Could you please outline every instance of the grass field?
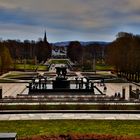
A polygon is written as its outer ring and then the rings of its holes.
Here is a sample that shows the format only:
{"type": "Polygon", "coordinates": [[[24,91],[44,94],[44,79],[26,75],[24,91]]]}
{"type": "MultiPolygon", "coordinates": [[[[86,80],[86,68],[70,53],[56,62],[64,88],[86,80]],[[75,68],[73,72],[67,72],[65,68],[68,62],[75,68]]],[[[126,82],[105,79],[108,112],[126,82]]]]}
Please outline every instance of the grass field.
{"type": "Polygon", "coordinates": [[[56,59],[54,60],[52,60],[48,63],[53,64],[63,64],[61,63],[66,64],[67,64],[68,60],[62,59],[57,59],[59,60],[56,59]]]}
{"type": "Polygon", "coordinates": [[[33,71],[38,67],[37,71],[38,70],[47,70],[48,69],[47,66],[43,65],[36,66],[36,65],[29,64],[23,65],[25,64],[16,64],[15,69],[21,70],[25,70],[23,69],[28,70],[33,70],[33,71]]]}
{"type": "Polygon", "coordinates": [[[114,70],[113,66],[103,65],[101,65],[97,64],[96,66],[96,70],[103,71],[107,71],[114,70]]]}
{"type": "Polygon", "coordinates": [[[0,83],[14,83],[16,81],[12,80],[6,79],[1,79],[0,77],[0,83]]]}
{"type": "Polygon", "coordinates": [[[37,135],[49,135],[68,134],[72,134],[70,133],[77,134],[110,134],[114,135],[131,136],[140,136],[140,121],[133,121],[107,120],[47,120],[41,121],[0,121],[0,132],[17,132],[18,136],[21,137],[37,135]]]}

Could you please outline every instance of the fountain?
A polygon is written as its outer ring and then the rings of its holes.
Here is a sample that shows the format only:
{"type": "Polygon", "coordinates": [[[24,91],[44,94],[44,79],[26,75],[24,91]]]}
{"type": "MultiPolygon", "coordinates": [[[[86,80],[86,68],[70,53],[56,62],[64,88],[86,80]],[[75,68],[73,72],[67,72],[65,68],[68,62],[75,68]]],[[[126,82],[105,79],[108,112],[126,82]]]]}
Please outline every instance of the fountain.
{"type": "Polygon", "coordinates": [[[102,91],[101,91],[95,86],[93,81],[87,77],[75,77],[75,80],[69,80],[69,77],[67,77],[67,68],[65,67],[56,67],[56,75],[55,79],[50,81],[46,76],[41,76],[41,75],[36,78],[32,79],[32,80],[29,84],[28,89],[29,87],[29,95],[42,95],[40,94],[47,95],[56,95],[60,94],[73,95],[94,95],[95,93],[95,88],[100,95],[104,95],[102,91]]]}

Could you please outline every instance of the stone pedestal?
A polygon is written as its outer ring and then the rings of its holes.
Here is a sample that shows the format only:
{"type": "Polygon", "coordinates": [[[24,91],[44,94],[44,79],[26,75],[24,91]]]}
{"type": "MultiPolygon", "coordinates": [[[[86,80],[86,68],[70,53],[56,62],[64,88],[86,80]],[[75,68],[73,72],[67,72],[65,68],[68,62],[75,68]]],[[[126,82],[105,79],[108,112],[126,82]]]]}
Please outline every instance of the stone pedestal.
{"type": "Polygon", "coordinates": [[[129,98],[132,98],[132,85],[129,85],[129,98]]]}
{"type": "Polygon", "coordinates": [[[54,81],[53,82],[53,89],[70,89],[70,81],[57,79],[54,81]]]}

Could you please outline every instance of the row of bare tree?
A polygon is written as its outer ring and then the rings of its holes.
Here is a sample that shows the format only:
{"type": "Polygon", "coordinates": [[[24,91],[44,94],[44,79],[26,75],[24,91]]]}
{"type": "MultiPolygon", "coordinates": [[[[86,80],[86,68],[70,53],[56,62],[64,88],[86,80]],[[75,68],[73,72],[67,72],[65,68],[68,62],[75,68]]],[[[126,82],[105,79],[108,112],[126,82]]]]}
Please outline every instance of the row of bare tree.
{"type": "Polygon", "coordinates": [[[33,41],[26,40],[23,42],[22,42],[15,40],[8,40],[6,41],[0,42],[0,46],[4,46],[8,48],[10,52],[12,58],[15,59],[34,59],[32,58],[37,57],[37,60],[39,60],[39,62],[44,61],[51,56],[51,46],[48,42],[40,41],[37,42],[33,41]]]}
{"type": "Polygon", "coordinates": [[[115,69],[118,75],[119,76],[123,77],[131,81],[134,81],[139,82],[140,80],[140,36],[138,35],[134,35],[130,33],[129,33],[122,32],[118,33],[116,40],[109,44],[106,51],[106,61],[111,65],[115,66],[115,69]]]}
{"type": "MultiPolygon", "coordinates": [[[[86,66],[90,66],[93,61],[92,59],[96,58],[96,60],[106,58],[106,63],[115,67],[115,70],[119,76],[123,77],[131,81],[134,81],[139,82],[140,80],[140,36],[131,34],[131,33],[120,32],[117,36],[116,40],[115,40],[107,45],[108,46],[103,46],[97,43],[98,44],[91,44],[86,46],[82,46],[78,41],[71,41],[67,48],[67,56],[74,62],[76,62],[82,66],[84,65],[86,66]]],[[[46,61],[48,57],[49,59],[51,56],[51,50],[52,46],[47,42],[41,41],[41,40],[37,42],[31,41],[25,40],[27,41],[22,42],[15,40],[9,40],[5,41],[1,41],[0,44],[0,65],[1,71],[10,69],[10,65],[12,62],[12,58],[13,60],[18,59],[33,59],[36,57],[39,62],[46,61]]]]}
{"type": "Polygon", "coordinates": [[[18,40],[7,40],[5,41],[1,41],[0,44],[0,65],[1,73],[5,72],[6,71],[10,68],[13,63],[15,63],[15,60],[19,60],[24,61],[26,59],[37,59],[39,63],[43,61],[43,62],[47,60],[47,59],[51,57],[51,44],[48,43],[41,40],[37,42],[33,41],[26,40],[23,42],[22,42],[18,40]]]}
{"type": "Polygon", "coordinates": [[[67,55],[71,60],[72,61],[76,63],[81,66],[82,70],[86,70],[91,71],[93,70],[93,62],[96,58],[96,61],[101,60],[105,59],[104,58],[104,56],[105,46],[104,46],[101,44],[97,42],[98,43],[94,43],[88,44],[84,46],[83,47],[79,41],[73,41],[71,42],[70,43],[67,48],[67,55]]]}
{"type": "Polygon", "coordinates": [[[7,48],[3,46],[1,46],[0,49],[0,73],[6,72],[10,69],[12,62],[13,62],[10,54],[8,48],[7,48]]]}
{"type": "Polygon", "coordinates": [[[67,52],[67,56],[73,61],[75,61],[79,63],[83,60],[84,61],[86,61],[87,58],[89,60],[94,58],[95,57],[97,58],[95,59],[100,59],[104,58],[104,51],[105,47],[98,43],[93,43],[92,45],[92,43],[85,46],[82,46],[79,41],[72,41],[68,46],[67,52]]]}

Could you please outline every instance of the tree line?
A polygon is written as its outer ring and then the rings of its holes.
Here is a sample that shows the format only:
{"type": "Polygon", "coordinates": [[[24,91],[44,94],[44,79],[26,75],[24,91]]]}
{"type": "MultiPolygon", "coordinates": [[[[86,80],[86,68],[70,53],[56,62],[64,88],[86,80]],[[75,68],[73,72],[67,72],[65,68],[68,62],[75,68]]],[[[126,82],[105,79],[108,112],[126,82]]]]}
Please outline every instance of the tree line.
{"type": "Polygon", "coordinates": [[[0,73],[7,72],[10,68],[12,64],[12,62],[13,62],[10,54],[8,48],[4,47],[6,46],[1,46],[0,49],[0,73]]]}
{"type": "Polygon", "coordinates": [[[129,81],[134,81],[139,82],[140,80],[140,35],[135,35],[131,33],[123,32],[119,32],[117,35],[115,40],[109,43],[105,46],[103,46],[100,44],[90,44],[86,46],[82,46],[78,41],[71,42],[68,46],[67,54],[70,59],[80,65],[88,68],[88,69],[92,69],[92,63],[94,58],[96,58],[96,62],[99,61],[104,61],[106,65],[110,65],[114,67],[114,72],[119,76],[125,78],[129,81]]]}
{"type": "MultiPolygon", "coordinates": [[[[92,69],[93,63],[93,59],[96,59],[96,63],[98,61],[102,61],[109,65],[114,66],[114,72],[116,72],[118,76],[123,77],[131,81],[140,81],[140,36],[138,35],[134,35],[130,33],[123,32],[119,32],[117,35],[115,40],[108,44],[104,46],[98,43],[89,44],[85,46],[81,46],[83,45],[78,41],[71,41],[67,47],[67,57],[69,58],[76,64],[83,68],[90,69],[92,69]]],[[[12,64],[13,64],[15,60],[33,59],[37,59],[39,63],[44,62],[49,58],[51,57],[52,45],[45,41],[40,40],[40,41],[35,42],[35,41],[24,40],[26,41],[22,42],[18,40],[8,40],[4,41],[0,41],[0,68],[1,72],[10,69],[11,65],[12,64]]]]}
{"type": "Polygon", "coordinates": [[[134,81],[139,82],[140,80],[140,36],[138,35],[134,35],[130,33],[123,32],[119,32],[117,35],[116,40],[115,40],[107,46],[106,55],[106,62],[109,64],[114,66],[115,68],[115,72],[119,75],[117,76],[123,77],[130,81],[134,81]]]}
{"type": "Polygon", "coordinates": [[[6,40],[4,41],[0,41],[0,65],[1,73],[8,71],[14,63],[16,63],[17,60],[21,62],[22,63],[25,59],[27,60],[31,60],[29,59],[35,60],[35,58],[38,62],[39,63],[44,62],[49,58],[51,57],[51,44],[48,43],[41,40],[37,41],[38,42],[26,40],[22,42],[19,40],[6,40]]]}
{"type": "Polygon", "coordinates": [[[68,59],[69,57],[72,61],[81,66],[82,70],[93,70],[93,61],[94,59],[97,61],[95,62],[104,60],[105,56],[104,54],[106,46],[105,48],[105,46],[98,43],[94,43],[88,44],[84,46],[81,45],[79,41],[72,41],[72,43],[71,41],[67,47],[67,53],[68,59]]]}

